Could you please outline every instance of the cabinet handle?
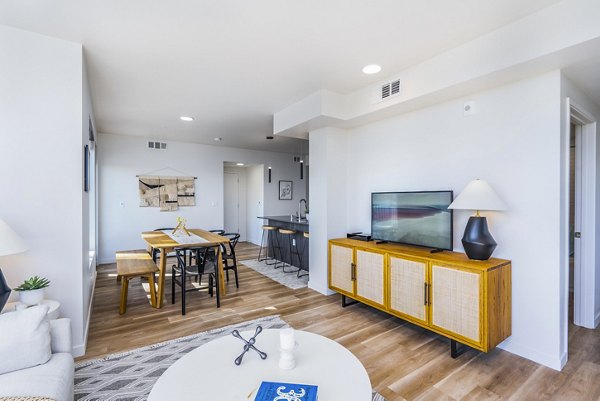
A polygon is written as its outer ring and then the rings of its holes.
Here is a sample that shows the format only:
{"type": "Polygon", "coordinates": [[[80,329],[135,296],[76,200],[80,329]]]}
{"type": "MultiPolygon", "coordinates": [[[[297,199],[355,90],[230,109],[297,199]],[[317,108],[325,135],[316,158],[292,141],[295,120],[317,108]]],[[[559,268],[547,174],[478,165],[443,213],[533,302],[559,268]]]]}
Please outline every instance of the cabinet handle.
{"type": "Polygon", "coordinates": [[[351,263],[351,280],[354,281],[356,280],[356,265],[355,263],[351,263]]]}
{"type": "Polygon", "coordinates": [[[428,284],[426,283],[424,283],[424,305],[426,306],[428,303],[428,284]]]}

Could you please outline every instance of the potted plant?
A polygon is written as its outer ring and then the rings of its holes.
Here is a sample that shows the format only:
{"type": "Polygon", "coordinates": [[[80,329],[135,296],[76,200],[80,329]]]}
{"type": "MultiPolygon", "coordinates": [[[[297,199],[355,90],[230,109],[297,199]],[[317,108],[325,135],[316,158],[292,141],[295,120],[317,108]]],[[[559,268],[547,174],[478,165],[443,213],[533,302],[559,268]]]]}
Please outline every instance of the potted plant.
{"type": "Polygon", "coordinates": [[[19,292],[19,298],[21,302],[29,306],[35,305],[40,303],[44,298],[44,289],[49,286],[50,282],[48,279],[35,276],[26,280],[19,286],[14,290],[19,292]]]}

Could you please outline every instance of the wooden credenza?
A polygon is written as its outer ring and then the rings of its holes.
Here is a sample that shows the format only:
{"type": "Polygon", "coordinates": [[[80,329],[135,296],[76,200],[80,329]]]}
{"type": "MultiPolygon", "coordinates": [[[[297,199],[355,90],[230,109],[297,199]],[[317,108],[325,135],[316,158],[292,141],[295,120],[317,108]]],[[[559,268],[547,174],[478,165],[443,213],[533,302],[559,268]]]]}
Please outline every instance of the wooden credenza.
{"type": "Polygon", "coordinates": [[[378,244],[343,238],[329,241],[329,287],[343,295],[406,320],[476,349],[487,352],[511,335],[511,261],[493,258],[486,261],[469,260],[466,254],[448,251],[432,253],[426,248],[395,244],[378,244]]]}

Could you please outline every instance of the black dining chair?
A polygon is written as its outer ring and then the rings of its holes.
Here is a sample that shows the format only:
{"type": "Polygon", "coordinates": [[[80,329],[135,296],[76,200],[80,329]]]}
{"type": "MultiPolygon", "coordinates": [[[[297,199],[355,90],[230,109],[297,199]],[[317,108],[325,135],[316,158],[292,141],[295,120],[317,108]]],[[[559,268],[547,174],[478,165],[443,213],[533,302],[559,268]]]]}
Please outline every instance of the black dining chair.
{"type": "Polygon", "coordinates": [[[237,265],[237,261],[235,252],[235,248],[240,238],[240,234],[236,233],[225,233],[221,235],[230,239],[229,243],[221,245],[221,250],[223,265],[223,269],[226,274],[226,279],[229,283],[229,271],[233,270],[235,278],[236,288],[239,288],[238,274],[237,265]]]}
{"type": "Polygon", "coordinates": [[[203,247],[201,248],[184,248],[176,249],[177,264],[172,265],[172,304],[175,304],[176,290],[176,285],[181,287],[182,305],[182,315],[186,315],[186,293],[189,292],[207,289],[211,298],[216,291],[216,298],[217,308],[220,308],[220,294],[217,270],[217,262],[213,252],[210,252],[212,247],[203,247]],[[204,286],[199,285],[192,288],[187,288],[187,278],[201,275],[206,274],[209,276],[208,285],[204,286]],[[188,260],[196,262],[192,264],[188,263],[188,260]],[[187,258],[190,253],[195,256],[187,258]]]}
{"type": "Polygon", "coordinates": [[[218,235],[222,235],[225,234],[225,230],[217,229],[213,230],[209,230],[209,232],[214,233],[218,235]]]}

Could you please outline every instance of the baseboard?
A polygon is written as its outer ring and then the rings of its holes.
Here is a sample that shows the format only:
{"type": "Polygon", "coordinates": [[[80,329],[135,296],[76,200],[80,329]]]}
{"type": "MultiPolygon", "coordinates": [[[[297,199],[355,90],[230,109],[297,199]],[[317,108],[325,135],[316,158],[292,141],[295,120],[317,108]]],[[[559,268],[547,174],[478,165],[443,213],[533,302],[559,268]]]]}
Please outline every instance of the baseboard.
{"type": "Polygon", "coordinates": [[[111,264],[116,263],[116,258],[112,257],[114,258],[98,259],[97,261],[97,265],[106,264],[111,264]]]}
{"type": "Polygon", "coordinates": [[[92,287],[90,293],[90,299],[89,304],[86,324],[84,329],[83,338],[83,344],[78,347],[82,347],[82,351],[84,356],[86,348],[89,329],[90,324],[92,311],[94,296],[97,273],[96,269],[94,269],[92,284],[92,287]]]}
{"type": "Polygon", "coordinates": [[[510,340],[504,340],[498,347],[509,352],[522,357],[543,365],[555,370],[559,371],[563,368],[567,361],[567,355],[566,353],[558,357],[553,357],[538,351],[522,344],[519,344],[510,340]]]}
{"type": "Polygon", "coordinates": [[[324,295],[331,295],[335,294],[335,292],[326,287],[318,285],[317,285],[312,281],[309,278],[308,286],[309,288],[314,290],[324,295]]]}
{"type": "Polygon", "coordinates": [[[73,349],[73,357],[80,357],[85,355],[85,344],[79,344],[81,345],[74,346],[73,349]]]}

